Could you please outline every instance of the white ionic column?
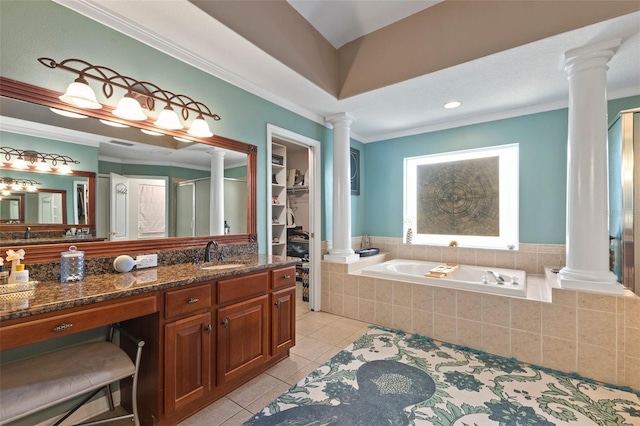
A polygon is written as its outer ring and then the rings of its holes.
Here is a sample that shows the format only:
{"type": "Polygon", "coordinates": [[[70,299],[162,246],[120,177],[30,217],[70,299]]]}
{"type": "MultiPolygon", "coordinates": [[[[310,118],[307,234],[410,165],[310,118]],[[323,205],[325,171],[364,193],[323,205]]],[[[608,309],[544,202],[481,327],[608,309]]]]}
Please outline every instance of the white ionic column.
{"type": "Polygon", "coordinates": [[[224,235],[224,158],[225,152],[214,150],[209,152],[211,156],[211,169],[210,192],[210,235],[224,235]]]}
{"type": "Polygon", "coordinates": [[[345,113],[340,113],[325,118],[325,121],[333,125],[333,203],[332,226],[332,247],[324,259],[334,261],[346,263],[359,259],[359,255],[355,254],[351,246],[351,201],[350,168],[350,126],[354,119],[345,113]]]}
{"type": "Polygon", "coordinates": [[[565,52],[565,68],[569,81],[567,189],[566,242],[567,265],[558,273],[558,282],[562,288],[568,288],[621,294],[624,288],[616,282],[616,277],[609,269],[608,194],[607,118],[606,77],[608,68],[607,63],[613,56],[622,41],[619,39],[565,52]]]}

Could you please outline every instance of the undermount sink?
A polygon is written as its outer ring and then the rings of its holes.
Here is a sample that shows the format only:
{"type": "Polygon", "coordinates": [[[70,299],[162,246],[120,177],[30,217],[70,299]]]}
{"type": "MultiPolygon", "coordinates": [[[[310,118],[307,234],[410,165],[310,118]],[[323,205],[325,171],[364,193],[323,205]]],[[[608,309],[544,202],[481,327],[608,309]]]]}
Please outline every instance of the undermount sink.
{"type": "Polygon", "coordinates": [[[246,266],[243,264],[237,264],[233,263],[235,264],[221,264],[206,266],[201,266],[200,269],[207,270],[214,270],[226,269],[242,267],[246,266]]]}

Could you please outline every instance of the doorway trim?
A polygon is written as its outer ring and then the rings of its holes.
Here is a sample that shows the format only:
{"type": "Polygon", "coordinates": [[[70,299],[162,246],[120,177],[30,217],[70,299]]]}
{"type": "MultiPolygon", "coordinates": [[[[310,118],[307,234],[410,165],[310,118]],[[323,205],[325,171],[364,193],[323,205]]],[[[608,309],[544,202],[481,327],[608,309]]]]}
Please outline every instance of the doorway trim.
{"type": "MultiPolygon", "coordinates": [[[[271,158],[272,150],[271,145],[274,137],[295,144],[307,147],[310,153],[309,170],[311,177],[309,185],[310,235],[311,239],[310,248],[310,269],[309,273],[311,285],[309,290],[309,309],[319,312],[321,305],[321,281],[320,277],[321,243],[321,142],[268,123],[267,128],[267,173],[266,177],[267,200],[271,200],[271,158]]],[[[267,241],[271,241],[271,208],[267,209],[267,241]]],[[[268,255],[272,254],[270,244],[267,244],[268,255]]]]}

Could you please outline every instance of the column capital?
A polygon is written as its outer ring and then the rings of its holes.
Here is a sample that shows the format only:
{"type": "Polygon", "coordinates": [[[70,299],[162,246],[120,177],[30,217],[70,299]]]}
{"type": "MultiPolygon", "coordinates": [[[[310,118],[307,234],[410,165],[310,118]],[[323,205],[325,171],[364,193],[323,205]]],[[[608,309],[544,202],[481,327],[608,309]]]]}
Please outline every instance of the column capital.
{"type": "Polygon", "coordinates": [[[604,67],[617,51],[622,42],[621,38],[611,40],[592,45],[574,49],[565,52],[565,56],[564,69],[567,74],[571,75],[578,71],[596,67],[604,67]]]}
{"type": "Polygon", "coordinates": [[[215,149],[207,151],[206,151],[211,157],[215,157],[222,158],[225,156],[226,152],[221,150],[215,149]]]}
{"type": "Polygon", "coordinates": [[[355,118],[348,113],[344,112],[340,112],[342,113],[338,113],[327,116],[324,118],[326,123],[330,123],[330,124],[334,125],[338,123],[343,123],[348,126],[355,121],[355,118]]]}

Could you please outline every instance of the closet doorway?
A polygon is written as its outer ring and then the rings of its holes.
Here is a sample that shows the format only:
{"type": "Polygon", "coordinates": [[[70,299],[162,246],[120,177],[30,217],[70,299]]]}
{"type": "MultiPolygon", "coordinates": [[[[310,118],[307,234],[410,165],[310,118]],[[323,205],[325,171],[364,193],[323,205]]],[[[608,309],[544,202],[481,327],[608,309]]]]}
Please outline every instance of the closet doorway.
{"type": "Polygon", "coordinates": [[[275,126],[267,124],[267,177],[267,190],[269,205],[267,212],[268,229],[267,236],[267,255],[285,255],[302,258],[302,264],[297,270],[297,281],[298,289],[296,302],[298,313],[305,309],[320,310],[320,244],[321,234],[320,227],[321,211],[320,202],[321,182],[320,178],[321,162],[320,142],[275,126]]]}

